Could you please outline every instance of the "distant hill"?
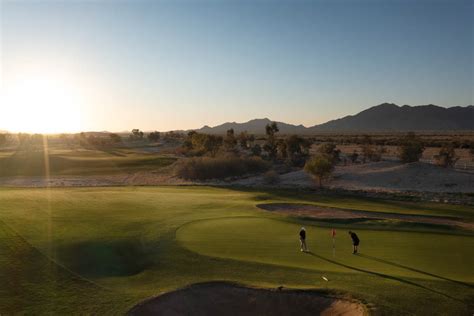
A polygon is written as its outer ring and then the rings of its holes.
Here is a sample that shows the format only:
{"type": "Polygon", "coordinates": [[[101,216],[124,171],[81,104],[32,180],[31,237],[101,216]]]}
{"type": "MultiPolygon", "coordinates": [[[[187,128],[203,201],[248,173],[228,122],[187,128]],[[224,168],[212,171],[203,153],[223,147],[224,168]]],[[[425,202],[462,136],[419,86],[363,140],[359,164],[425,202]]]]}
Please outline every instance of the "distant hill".
{"type": "MultiPolygon", "coordinates": [[[[314,134],[320,132],[353,132],[398,131],[437,131],[460,130],[474,130],[474,106],[458,107],[460,106],[446,108],[434,105],[408,106],[410,105],[399,106],[395,104],[384,103],[370,108],[355,115],[350,115],[345,117],[310,127],[306,127],[302,125],[294,125],[281,122],[277,122],[280,130],[280,134],[314,134]]],[[[195,131],[199,132],[213,134],[224,134],[229,129],[233,128],[236,134],[245,131],[254,134],[264,134],[266,125],[272,121],[267,118],[262,119],[256,119],[243,123],[229,122],[213,127],[205,126],[195,131]]]]}
{"type": "Polygon", "coordinates": [[[320,131],[428,131],[451,130],[474,130],[474,106],[460,107],[459,106],[446,108],[434,105],[408,106],[409,105],[399,106],[395,104],[384,103],[370,108],[352,116],[348,116],[311,127],[310,130],[315,132],[320,131]]]}
{"type": "MultiPolygon", "coordinates": [[[[266,125],[272,122],[270,119],[266,118],[262,119],[254,119],[244,123],[229,122],[213,127],[205,126],[195,131],[205,133],[212,134],[225,134],[227,130],[233,128],[235,133],[239,133],[243,131],[253,134],[264,134],[266,125]]],[[[282,122],[277,122],[279,129],[281,134],[299,134],[307,132],[307,128],[302,125],[295,125],[289,124],[282,122]]]]}

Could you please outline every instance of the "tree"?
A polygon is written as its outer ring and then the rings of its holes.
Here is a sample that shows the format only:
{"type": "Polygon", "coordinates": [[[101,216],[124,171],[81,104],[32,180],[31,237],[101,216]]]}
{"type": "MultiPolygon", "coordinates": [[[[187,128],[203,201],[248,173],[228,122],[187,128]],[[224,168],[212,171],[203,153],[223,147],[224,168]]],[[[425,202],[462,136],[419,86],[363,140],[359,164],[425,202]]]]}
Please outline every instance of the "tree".
{"type": "Polygon", "coordinates": [[[266,128],[266,135],[269,136],[274,136],[275,134],[275,133],[279,132],[279,130],[278,126],[276,122],[271,122],[271,123],[266,125],[265,130],[266,128]]]}
{"type": "Polygon", "coordinates": [[[263,147],[263,149],[267,152],[268,156],[269,159],[273,160],[276,158],[277,154],[277,144],[276,140],[275,135],[279,130],[279,129],[276,122],[272,122],[271,124],[267,124],[265,129],[266,131],[267,139],[263,147]]]}
{"type": "Polygon", "coordinates": [[[129,137],[130,137],[131,140],[134,141],[142,140],[144,135],[144,133],[138,129],[133,129],[129,137]]]}
{"type": "Polygon", "coordinates": [[[334,143],[325,143],[321,145],[320,145],[317,150],[319,154],[320,154],[326,157],[334,164],[335,164],[340,161],[340,151],[336,146],[334,143]]]}
{"type": "Polygon", "coordinates": [[[230,128],[232,129],[227,130],[226,135],[224,139],[224,146],[226,151],[234,151],[236,150],[237,140],[234,133],[234,129],[230,128]]]}
{"type": "Polygon", "coordinates": [[[450,145],[446,145],[441,148],[438,155],[435,156],[435,163],[439,166],[447,168],[448,167],[454,167],[454,166],[459,159],[456,155],[454,146],[452,144],[450,145]]]}
{"type": "Polygon", "coordinates": [[[109,138],[111,143],[116,144],[121,142],[122,141],[121,137],[117,134],[111,133],[110,135],[109,133],[109,138]]]}
{"type": "Polygon", "coordinates": [[[279,139],[276,144],[277,148],[277,155],[281,160],[286,161],[288,157],[287,147],[287,143],[283,139],[279,139]]]}
{"type": "Polygon", "coordinates": [[[188,132],[188,134],[182,146],[185,151],[188,155],[197,155],[197,156],[206,154],[210,154],[211,156],[215,156],[222,144],[223,140],[221,136],[210,135],[198,133],[194,131],[188,132]]]}
{"type": "Polygon", "coordinates": [[[237,138],[240,146],[243,150],[251,148],[251,146],[255,139],[254,135],[250,134],[250,135],[245,131],[244,131],[240,133],[237,138]]]}
{"type": "Polygon", "coordinates": [[[398,149],[399,155],[400,160],[404,163],[418,162],[422,156],[424,149],[424,147],[422,142],[413,132],[409,132],[404,138],[400,140],[400,145],[398,149]]]}
{"type": "Polygon", "coordinates": [[[160,132],[156,131],[152,132],[147,135],[148,140],[152,142],[156,142],[156,141],[160,140],[160,132]]]}
{"type": "Polygon", "coordinates": [[[294,166],[303,166],[307,159],[309,155],[309,150],[311,146],[311,141],[296,135],[291,135],[284,140],[284,147],[281,143],[280,148],[285,150],[286,154],[282,156],[287,162],[294,166]]]}
{"type": "Polygon", "coordinates": [[[9,135],[5,133],[1,133],[0,136],[0,146],[2,146],[6,144],[7,140],[7,135],[9,135]]]}
{"type": "Polygon", "coordinates": [[[319,187],[322,187],[322,181],[330,176],[334,169],[334,165],[330,159],[323,155],[319,154],[307,161],[303,169],[313,177],[318,180],[319,187]]]}

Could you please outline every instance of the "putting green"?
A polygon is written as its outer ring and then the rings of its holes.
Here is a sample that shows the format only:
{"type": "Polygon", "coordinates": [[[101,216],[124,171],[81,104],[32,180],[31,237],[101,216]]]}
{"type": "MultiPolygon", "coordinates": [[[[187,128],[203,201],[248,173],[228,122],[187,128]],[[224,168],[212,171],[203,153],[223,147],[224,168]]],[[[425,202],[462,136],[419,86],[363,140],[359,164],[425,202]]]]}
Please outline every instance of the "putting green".
{"type": "Polygon", "coordinates": [[[428,279],[450,279],[473,283],[474,277],[472,270],[474,263],[474,257],[468,252],[474,248],[474,237],[445,235],[425,233],[370,230],[361,230],[357,232],[361,240],[360,255],[351,255],[352,245],[346,229],[337,231],[335,251],[333,247],[329,228],[307,226],[307,242],[311,253],[301,253],[299,249],[298,233],[300,226],[284,221],[262,218],[247,217],[243,218],[227,218],[197,221],[182,226],[177,232],[177,240],[188,249],[207,256],[317,270],[330,276],[331,272],[367,273],[384,277],[410,277],[428,279]]]}

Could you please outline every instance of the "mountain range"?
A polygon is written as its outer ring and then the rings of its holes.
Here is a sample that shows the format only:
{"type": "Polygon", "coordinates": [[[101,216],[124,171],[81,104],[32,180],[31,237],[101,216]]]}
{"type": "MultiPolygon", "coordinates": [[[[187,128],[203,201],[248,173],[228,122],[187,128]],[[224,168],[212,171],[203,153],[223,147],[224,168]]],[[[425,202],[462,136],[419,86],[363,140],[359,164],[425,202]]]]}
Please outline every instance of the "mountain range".
{"type": "MultiPolygon", "coordinates": [[[[281,134],[313,134],[321,132],[382,132],[405,131],[445,131],[460,130],[469,131],[474,130],[474,105],[469,105],[464,107],[458,106],[446,108],[430,104],[430,105],[411,106],[407,105],[400,106],[390,103],[384,103],[365,110],[354,115],[347,116],[321,124],[308,127],[301,125],[295,125],[282,122],[277,122],[281,134]]],[[[243,131],[253,134],[263,134],[265,131],[265,126],[273,121],[267,118],[262,119],[254,119],[244,123],[229,122],[219,125],[213,127],[205,126],[194,131],[203,133],[214,134],[224,134],[228,130],[233,128],[235,133],[239,133],[243,131]]]]}

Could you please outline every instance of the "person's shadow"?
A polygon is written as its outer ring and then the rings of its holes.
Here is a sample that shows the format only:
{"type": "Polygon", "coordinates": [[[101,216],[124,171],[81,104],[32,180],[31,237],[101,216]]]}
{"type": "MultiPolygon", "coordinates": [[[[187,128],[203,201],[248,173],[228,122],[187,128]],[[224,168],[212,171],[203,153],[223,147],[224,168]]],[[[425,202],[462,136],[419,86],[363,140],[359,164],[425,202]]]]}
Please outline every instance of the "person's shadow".
{"type": "Polygon", "coordinates": [[[386,274],[355,267],[330,259],[324,257],[320,255],[314,253],[310,251],[305,252],[310,255],[330,263],[352,270],[380,277],[386,279],[398,281],[402,283],[410,285],[441,295],[457,301],[465,304],[466,302],[458,298],[454,297],[421,284],[399,277],[393,276],[386,274]]]}
{"type": "Polygon", "coordinates": [[[422,274],[433,277],[452,282],[458,284],[463,285],[470,288],[474,288],[474,285],[466,283],[461,281],[455,280],[445,277],[413,268],[399,264],[386,260],[375,257],[368,255],[363,254],[359,254],[359,256],[375,261],[401,268],[422,274]]]}

